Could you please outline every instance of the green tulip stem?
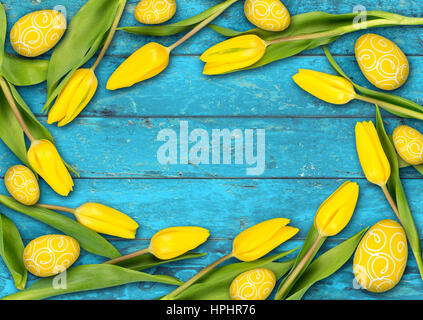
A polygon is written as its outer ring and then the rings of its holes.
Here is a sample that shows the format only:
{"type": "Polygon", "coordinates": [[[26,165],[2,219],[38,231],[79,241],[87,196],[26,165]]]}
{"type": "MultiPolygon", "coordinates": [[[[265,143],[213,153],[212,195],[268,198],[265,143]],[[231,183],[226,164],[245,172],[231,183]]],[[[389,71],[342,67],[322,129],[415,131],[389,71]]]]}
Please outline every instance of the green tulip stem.
{"type": "Polygon", "coordinates": [[[149,248],[145,248],[145,249],[140,250],[123,256],[113,259],[107,261],[102,264],[115,264],[119,262],[127,260],[141,255],[145,254],[149,252],[149,248]]]}
{"type": "Polygon", "coordinates": [[[386,184],[380,187],[382,188],[384,194],[388,201],[394,212],[401,224],[402,224],[400,217],[400,216],[398,208],[390,194],[387,188],[386,184]]]}
{"type": "Polygon", "coordinates": [[[204,20],[184,36],[177,41],[173,44],[168,47],[170,53],[170,51],[171,51],[188,39],[192,36],[194,35],[206,26],[212,21],[216,18],[230,6],[238,0],[227,0],[227,5],[223,8],[217,11],[206,19],[204,20]]]}
{"type": "Polygon", "coordinates": [[[398,112],[410,117],[415,118],[421,120],[423,120],[423,114],[420,112],[413,111],[405,108],[403,108],[397,105],[393,104],[380,100],[356,94],[355,97],[356,99],[370,103],[377,105],[387,110],[388,111],[398,112]]]}
{"type": "Polygon", "coordinates": [[[35,140],[35,139],[31,133],[22,117],[21,113],[19,111],[9,87],[9,86],[5,79],[0,75],[0,86],[5,96],[5,97],[9,104],[19,124],[26,135],[31,142],[35,140]]]}
{"type": "Polygon", "coordinates": [[[55,211],[59,211],[68,212],[74,214],[75,214],[75,209],[70,208],[66,207],[53,205],[43,204],[36,204],[36,206],[47,209],[55,211]]]}
{"type": "Polygon", "coordinates": [[[298,264],[288,276],[284,282],[282,286],[278,291],[275,296],[275,300],[280,300],[284,298],[290,289],[292,284],[293,284],[297,277],[315,253],[323,237],[320,233],[319,233],[315,241],[307,252],[298,264]]]}
{"type": "MultiPolygon", "coordinates": [[[[376,19],[372,21],[365,21],[358,23],[353,23],[347,26],[335,28],[329,31],[306,34],[291,36],[287,36],[266,41],[267,45],[270,45],[278,43],[293,41],[309,40],[323,38],[328,38],[335,37],[358,30],[371,28],[380,26],[393,25],[392,20],[386,19],[376,19]]],[[[397,21],[397,25],[423,25],[423,18],[416,18],[412,17],[404,18],[402,17],[400,21],[397,21]]]]}
{"type": "Polygon", "coordinates": [[[105,41],[105,43],[96,60],[91,68],[94,71],[99,64],[108,49],[111,42],[113,38],[120,20],[124,10],[127,1],[126,0],[122,0],[122,2],[119,7],[115,17],[112,24],[108,35],[105,41]]]}
{"type": "Polygon", "coordinates": [[[203,269],[183,284],[170,293],[165,296],[160,299],[162,300],[171,300],[194,283],[203,276],[215,267],[225,261],[233,257],[233,253],[231,252],[212,263],[203,269]]]}

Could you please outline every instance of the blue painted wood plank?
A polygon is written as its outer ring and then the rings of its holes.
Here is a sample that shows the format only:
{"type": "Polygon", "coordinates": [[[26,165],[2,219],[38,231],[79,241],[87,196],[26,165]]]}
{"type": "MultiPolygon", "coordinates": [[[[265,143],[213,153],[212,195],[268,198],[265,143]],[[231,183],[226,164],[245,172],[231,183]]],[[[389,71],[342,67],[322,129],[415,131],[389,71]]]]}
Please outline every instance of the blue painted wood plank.
{"type": "MultiPolygon", "coordinates": [[[[84,0],[58,2],[54,0],[50,0],[25,2],[13,0],[3,1],[8,13],[8,30],[23,15],[36,10],[50,9],[59,4],[66,7],[68,22],[85,2],[84,0]]],[[[423,50],[420,34],[421,27],[403,27],[380,28],[373,29],[394,41],[403,48],[406,54],[422,54],[423,50]],[[404,32],[408,34],[404,39],[404,32]]],[[[351,0],[328,0],[324,2],[300,2],[293,0],[285,0],[284,2],[292,15],[312,11],[323,11],[334,14],[351,12],[358,2],[351,0]]],[[[178,39],[180,35],[169,37],[148,37],[128,34],[120,31],[112,44],[109,54],[127,56],[146,42],[157,41],[165,45],[170,45],[178,39]]],[[[400,5],[397,0],[386,0],[382,1],[362,0],[359,4],[370,10],[383,10],[409,16],[423,17],[423,9],[412,1],[401,1],[400,5]]],[[[206,29],[176,49],[174,54],[199,54],[215,43],[224,39],[216,33],[206,29]]],[[[239,30],[248,30],[254,27],[245,17],[243,10],[243,1],[239,1],[223,13],[214,23],[239,30]]],[[[173,23],[195,15],[218,3],[218,0],[194,0],[192,1],[179,1],[177,11],[173,19],[168,23],[173,23]]],[[[342,54],[353,54],[353,42],[364,31],[360,31],[354,36],[345,36],[336,46],[335,52],[342,54]]],[[[120,26],[129,26],[140,25],[135,19],[133,13],[138,0],[128,1],[120,26]]],[[[313,54],[316,50],[306,51],[313,54]]]]}
{"type": "MultiPolygon", "coordinates": [[[[63,128],[49,127],[56,138],[58,147],[64,158],[78,170],[82,177],[149,178],[171,177],[175,178],[198,177],[216,178],[221,177],[245,177],[249,178],[278,177],[310,178],[325,177],[360,178],[364,177],[356,153],[355,146],[354,127],[358,121],[370,120],[374,118],[318,118],[266,118],[262,119],[246,118],[193,118],[187,119],[157,118],[151,119],[118,117],[116,118],[79,118],[71,125],[63,128]],[[232,140],[232,151],[231,164],[216,164],[212,164],[211,146],[207,154],[210,164],[193,164],[191,157],[188,165],[180,163],[180,121],[186,121],[189,133],[196,128],[204,129],[209,137],[209,143],[212,143],[212,129],[240,129],[244,137],[246,129],[265,129],[265,171],[260,175],[250,175],[246,169],[258,167],[256,163],[248,164],[244,156],[242,164],[235,164],[234,145],[232,140]],[[158,151],[166,142],[157,140],[159,131],[173,129],[178,139],[178,155],[177,164],[161,164],[156,156],[158,151]]],[[[0,148],[0,176],[3,176],[8,167],[17,163],[15,156],[1,143],[0,148]]],[[[399,124],[407,124],[423,132],[423,123],[419,121],[403,120],[397,118],[387,121],[387,131],[392,132],[399,124]]],[[[422,176],[410,167],[402,171],[403,177],[419,178],[422,176]]],[[[254,135],[254,144],[257,142],[256,131],[254,135]]],[[[257,152],[256,144],[252,150],[257,152]]],[[[190,142],[189,149],[195,144],[190,142]]]]}
{"type": "MultiPolygon", "coordinates": [[[[76,189],[66,201],[55,195],[42,181],[42,201],[71,206],[76,206],[86,201],[96,201],[108,204],[131,215],[141,224],[137,241],[113,241],[122,252],[130,252],[135,247],[144,247],[155,232],[165,227],[190,223],[210,228],[213,240],[200,248],[211,253],[206,258],[157,268],[153,272],[187,279],[200,269],[230,250],[232,237],[249,225],[277,216],[292,218],[292,224],[301,228],[301,233],[286,246],[291,247],[301,243],[311,223],[317,207],[342,181],[335,178],[344,177],[360,180],[361,194],[356,214],[347,229],[324,248],[330,247],[361,229],[382,219],[393,216],[379,189],[364,180],[355,154],[353,128],[356,121],[373,119],[375,110],[369,105],[352,103],[344,107],[330,106],[301,92],[289,78],[299,68],[319,68],[322,72],[331,70],[318,48],[300,56],[256,70],[219,77],[206,77],[201,75],[202,64],[197,55],[222,38],[206,29],[196,37],[179,48],[168,69],[159,77],[130,89],[109,93],[103,88],[106,80],[115,67],[135,49],[152,38],[129,35],[119,32],[110,51],[98,71],[100,86],[95,98],[79,120],[67,128],[59,129],[50,126],[66,159],[77,167],[83,178],[76,180],[76,189]],[[200,178],[231,177],[246,178],[245,167],[229,166],[160,166],[155,157],[159,144],[154,139],[161,128],[176,128],[183,117],[190,117],[188,125],[209,130],[216,128],[264,128],[268,131],[267,168],[264,177],[276,177],[280,179],[144,179],[167,177],[196,177],[200,178]],[[233,115],[245,118],[224,118],[233,115]],[[196,118],[206,115],[215,117],[196,118]]],[[[404,278],[397,288],[381,296],[354,289],[350,262],[337,274],[313,287],[304,298],[317,299],[360,299],[421,298],[421,282],[414,261],[411,257],[404,278]]],[[[421,99],[419,86],[421,74],[419,68],[423,46],[420,39],[421,27],[383,29],[377,32],[397,42],[411,58],[412,73],[408,83],[398,93],[417,101],[421,99]]],[[[162,295],[170,290],[168,286],[152,284],[135,284],[118,288],[60,297],[64,299],[151,299],[162,295]]],[[[330,48],[333,53],[347,56],[338,58],[341,64],[360,84],[366,84],[355,63],[352,48],[359,33],[342,38],[330,48]]],[[[320,10],[336,13],[352,11],[355,1],[296,2],[284,1],[293,13],[320,10]]],[[[402,170],[407,194],[419,228],[422,224],[419,175],[411,170],[402,170]]],[[[360,3],[371,9],[393,10],[406,15],[422,16],[423,8],[412,1],[378,1],[364,0],[360,3]]],[[[27,241],[54,230],[10,210],[0,207],[16,223],[27,241]]],[[[9,17],[9,28],[22,14],[56,5],[58,1],[26,2],[4,1],[9,17]]],[[[239,3],[216,20],[220,25],[231,26],[235,20],[240,29],[249,29],[239,3]]],[[[35,112],[40,110],[45,98],[44,85],[22,89],[23,95],[35,112]]],[[[180,7],[175,20],[201,11],[217,1],[179,1],[180,7]]],[[[0,263],[0,296],[14,292],[13,284],[4,266],[0,263]]],[[[0,177],[10,165],[17,161],[1,144],[0,149],[0,177]]],[[[392,131],[396,125],[406,123],[422,130],[422,123],[389,118],[388,128],[392,131]]],[[[137,1],[130,1],[121,24],[136,24],[131,13],[137,1]]],[[[71,17],[84,1],[78,0],[64,3],[71,17]]],[[[101,258],[84,254],[77,264],[101,262],[101,258]]],[[[167,45],[178,37],[158,40],[167,45]]],[[[0,192],[7,192],[0,179],[0,192]]]]}
{"type": "MultiPolygon", "coordinates": [[[[245,228],[268,219],[283,217],[291,219],[291,225],[299,228],[300,232],[296,235],[296,239],[304,239],[312,223],[314,215],[321,203],[346,180],[340,179],[263,179],[259,180],[219,179],[88,179],[77,179],[76,189],[65,199],[53,193],[47,185],[41,183],[41,203],[61,205],[75,208],[86,202],[100,202],[126,213],[138,222],[140,226],[136,236],[139,239],[148,239],[161,229],[172,226],[195,225],[204,227],[210,230],[212,239],[232,239],[245,228]]],[[[350,223],[336,239],[346,239],[365,227],[370,226],[383,219],[393,218],[394,216],[381,190],[364,179],[351,179],[360,185],[360,197],[356,211],[350,223]]],[[[28,217],[0,205],[0,210],[17,224],[24,239],[32,239],[47,233],[52,233],[56,231],[28,217]]],[[[421,198],[421,179],[404,179],[405,190],[417,225],[423,238],[423,202],[421,198]]],[[[0,193],[7,194],[3,181],[0,181],[0,193]]]]}
{"type": "MultiPolygon", "coordinates": [[[[203,64],[197,57],[186,56],[182,57],[172,57],[169,67],[160,75],[129,88],[110,92],[105,87],[108,78],[123,58],[107,57],[98,68],[99,87],[93,99],[79,117],[108,117],[119,116],[137,117],[198,116],[248,116],[269,117],[273,116],[284,117],[294,116],[315,117],[374,117],[374,108],[371,104],[356,101],[340,106],[334,105],[321,101],[305,92],[296,85],[291,78],[300,68],[309,69],[330,73],[334,73],[326,58],[319,56],[295,57],[273,63],[262,68],[225,75],[217,76],[202,75],[203,64]]],[[[423,80],[423,57],[410,57],[411,73],[406,85],[392,92],[423,105],[423,99],[419,85],[423,80]]],[[[18,88],[22,95],[34,112],[39,115],[46,99],[45,83],[32,87],[18,88]]],[[[361,73],[354,57],[338,57],[337,60],[347,74],[357,83],[374,89],[361,73]]]]}
{"type": "MultiPolygon", "coordinates": [[[[409,255],[408,265],[401,281],[395,288],[383,294],[371,293],[357,287],[353,281],[354,277],[352,271],[352,259],[336,273],[330,277],[315,284],[305,295],[303,299],[356,299],[367,300],[390,299],[422,299],[421,287],[422,283],[414,259],[409,255]]],[[[122,286],[93,291],[83,292],[59,296],[52,299],[64,300],[71,299],[78,300],[95,299],[108,299],[112,300],[131,299],[138,300],[155,299],[170,292],[174,287],[155,283],[135,283],[122,286]]],[[[232,243],[228,240],[219,240],[217,241],[210,241],[200,247],[196,252],[207,252],[206,256],[196,259],[187,260],[159,266],[144,271],[155,274],[165,274],[178,277],[183,280],[187,280],[207,265],[230,251],[232,243]]],[[[0,264],[0,297],[16,292],[11,278],[3,264],[0,264]]],[[[116,241],[115,245],[124,252],[130,252],[137,249],[147,247],[148,241],[116,241]]],[[[82,253],[75,265],[94,263],[102,263],[101,259],[82,253]]],[[[289,250],[303,243],[299,241],[291,240],[279,247],[273,253],[289,250]]],[[[339,241],[328,239],[319,253],[322,253],[340,243],[339,241]]],[[[29,283],[35,282],[35,277],[29,275],[29,283]]],[[[286,258],[295,258],[295,252],[286,258]]],[[[237,259],[232,259],[227,263],[235,263],[237,259]]]]}

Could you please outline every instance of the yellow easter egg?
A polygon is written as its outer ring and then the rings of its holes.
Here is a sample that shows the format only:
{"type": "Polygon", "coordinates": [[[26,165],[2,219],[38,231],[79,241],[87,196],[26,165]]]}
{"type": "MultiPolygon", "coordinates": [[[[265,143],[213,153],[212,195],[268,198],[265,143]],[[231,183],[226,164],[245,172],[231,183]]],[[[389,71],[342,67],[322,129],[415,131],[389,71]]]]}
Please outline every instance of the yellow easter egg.
{"type": "Polygon", "coordinates": [[[244,6],[244,12],[247,19],[253,24],[259,28],[264,30],[273,31],[281,31],[287,28],[290,24],[291,20],[289,12],[282,2],[278,0],[246,0],[244,6]]]}
{"type": "Polygon", "coordinates": [[[276,278],[274,273],[269,269],[263,268],[259,268],[253,270],[247,271],[237,276],[232,282],[230,288],[230,296],[232,300],[265,300],[271,293],[275,286],[276,282],[276,278]]]}
{"type": "Polygon", "coordinates": [[[45,235],[33,240],[25,247],[23,257],[25,266],[28,271],[38,277],[48,277],[62,272],[68,268],[78,259],[80,252],[80,247],[77,241],[70,236],[62,235],[45,235]]]}
{"type": "Polygon", "coordinates": [[[397,152],[403,160],[412,165],[419,165],[423,163],[423,135],[418,131],[406,125],[403,125],[396,128],[393,133],[393,141],[397,152]]]}
{"type": "Polygon", "coordinates": [[[5,175],[5,184],[7,189],[14,199],[21,203],[25,205],[33,205],[38,202],[40,195],[40,191],[39,187],[38,182],[33,172],[28,168],[22,165],[15,165],[8,169],[5,175]]]}
{"type": "Polygon", "coordinates": [[[134,12],[135,18],[140,22],[146,24],[159,24],[167,21],[171,19],[174,15],[176,11],[176,4],[175,0],[141,0],[137,5],[134,12]]]}
{"type": "Polygon", "coordinates": [[[407,240],[404,230],[398,222],[387,219],[379,222],[369,229],[360,242],[355,253],[353,264],[353,272],[358,283],[363,288],[372,292],[384,292],[393,288],[400,280],[406,267],[407,259],[407,240]]]}
{"type": "Polygon", "coordinates": [[[46,52],[56,45],[63,35],[66,29],[66,19],[63,14],[55,10],[43,10],[30,13],[24,16],[17,21],[12,28],[10,34],[10,38],[11,44],[14,50],[21,55],[28,57],[36,57],[46,52]]]}
{"type": "Polygon", "coordinates": [[[390,40],[378,35],[369,33],[362,36],[358,39],[355,45],[355,55],[360,68],[366,78],[375,86],[384,90],[393,90],[398,88],[405,83],[409,74],[409,64],[407,58],[398,46],[390,40]]]}

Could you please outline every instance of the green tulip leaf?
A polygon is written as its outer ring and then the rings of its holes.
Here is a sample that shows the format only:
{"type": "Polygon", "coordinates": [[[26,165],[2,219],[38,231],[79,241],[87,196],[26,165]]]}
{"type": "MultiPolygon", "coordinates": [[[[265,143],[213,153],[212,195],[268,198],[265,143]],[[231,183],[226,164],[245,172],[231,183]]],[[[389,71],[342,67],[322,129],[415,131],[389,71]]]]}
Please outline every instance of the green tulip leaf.
{"type": "Polygon", "coordinates": [[[23,257],[24,245],[18,230],[14,224],[9,218],[4,215],[0,213],[0,254],[6,266],[10,272],[14,280],[15,285],[19,290],[23,290],[25,287],[27,279],[27,271],[24,265],[23,261],[23,257]]]}
{"type": "Polygon", "coordinates": [[[377,91],[365,88],[354,83],[345,73],[337,63],[327,48],[324,45],[323,49],[328,60],[331,65],[336,72],[341,76],[345,78],[351,82],[357,90],[364,96],[370,98],[379,100],[387,104],[380,104],[380,107],[391,113],[400,117],[410,118],[423,119],[423,107],[412,101],[392,94],[377,91]],[[412,115],[409,113],[412,112],[412,115]]]}
{"type": "Polygon", "coordinates": [[[15,56],[15,55],[6,54],[4,51],[4,47],[7,29],[7,20],[5,11],[3,6],[0,1],[0,75],[4,76],[9,82],[15,85],[22,86],[33,85],[42,82],[46,80],[48,63],[48,60],[29,59],[15,56]]]}
{"type": "Polygon", "coordinates": [[[261,59],[254,64],[240,70],[256,68],[297,54],[305,50],[312,49],[332,42],[342,35],[363,29],[378,27],[405,25],[418,25],[423,24],[423,18],[407,17],[383,11],[366,11],[366,21],[360,21],[356,24],[355,20],[360,19],[361,12],[344,14],[330,14],[323,12],[310,12],[296,15],[292,17],[290,26],[286,30],[279,32],[264,31],[259,29],[254,29],[242,32],[239,32],[226,28],[210,26],[213,30],[226,36],[231,37],[246,34],[255,34],[261,37],[269,43],[265,53],[261,59]],[[273,43],[268,42],[277,39],[282,39],[283,42],[273,43]]]}
{"type": "Polygon", "coordinates": [[[4,55],[4,48],[6,35],[7,29],[7,23],[5,11],[3,6],[0,1],[0,67],[2,66],[4,55]]]}
{"type": "Polygon", "coordinates": [[[382,118],[378,107],[376,105],[376,129],[383,148],[391,166],[391,175],[387,184],[390,194],[396,204],[397,205],[401,222],[406,234],[418,266],[421,277],[423,280],[423,260],[421,250],[420,238],[412,215],[408,203],[400,178],[397,154],[391,140],[387,134],[384,127],[382,118]]]}
{"type": "Polygon", "coordinates": [[[201,257],[205,255],[204,253],[189,252],[182,255],[172,259],[166,260],[162,260],[157,258],[153,255],[149,253],[145,254],[126,260],[116,263],[116,265],[126,268],[139,271],[157,266],[163,264],[169,263],[177,261],[182,260],[197,258],[201,257]]]}
{"type": "Polygon", "coordinates": [[[9,83],[10,90],[12,94],[20,112],[28,128],[35,139],[45,139],[49,140],[54,143],[53,138],[49,131],[41,124],[32,112],[28,105],[25,102],[16,89],[13,85],[9,83]]]}
{"type": "Polygon", "coordinates": [[[105,239],[97,233],[87,228],[76,221],[54,211],[35,206],[26,206],[18,202],[12,198],[4,195],[0,195],[0,203],[12,209],[44,223],[76,239],[82,248],[89,252],[100,256],[104,256],[112,259],[120,256],[120,254],[116,248],[105,239]]]}
{"type": "Polygon", "coordinates": [[[17,86],[29,86],[41,83],[47,79],[47,73],[49,62],[48,60],[34,59],[30,59],[24,58],[9,54],[4,54],[3,61],[1,73],[5,78],[9,82],[17,86]]]}
{"type": "Polygon", "coordinates": [[[23,131],[20,126],[11,108],[2,91],[0,89],[0,137],[7,147],[27,166],[30,166],[27,158],[27,150],[23,131]]]}
{"type": "Polygon", "coordinates": [[[317,258],[308,266],[303,274],[290,291],[289,296],[286,300],[300,300],[310,287],[317,282],[330,276],[338,270],[350,259],[364,234],[368,228],[366,228],[361,231],[342,243],[324,253],[317,258]]]}
{"type": "MultiPolygon", "coordinates": [[[[282,280],[278,288],[277,292],[278,294],[287,278],[291,275],[293,271],[313,245],[317,239],[319,234],[316,228],[315,228],[313,224],[308,233],[301,249],[298,255],[295,260],[295,261],[287,276],[282,280]]],[[[288,294],[292,288],[300,278],[317,253],[319,249],[323,244],[327,238],[322,238],[318,244],[314,253],[298,274],[286,291],[282,295],[280,299],[285,299],[288,294]]]]}
{"type": "Polygon", "coordinates": [[[73,18],[64,37],[55,49],[52,54],[48,69],[47,80],[47,101],[43,109],[47,111],[49,107],[69,78],[76,70],[84,64],[99,50],[105,39],[110,29],[118,9],[123,0],[88,0],[73,18]]]}
{"type": "Polygon", "coordinates": [[[129,33],[141,35],[160,36],[168,36],[176,34],[193,28],[200,23],[217,12],[222,11],[234,3],[234,0],[227,0],[223,2],[210,8],[199,14],[189,18],[172,24],[156,26],[130,26],[118,28],[118,29],[129,33]]]}
{"type": "MultiPolygon", "coordinates": [[[[30,167],[27,156],[27,148],[23,131],[13,113],[11,108],[2,91],[0,89],[0,137],[6,145],[26,166],[30,167]]],[[[40,123],[31,110],[19,94],[15,87],[10,82],[8,85],[16,104],[21,114],[23,119],[31,133],[36,139],[47,139],[54,143],[53,138],[49,131],[40,123]]],[[[69,165],[65,163],[69,170],[78,175],[78,173],[69,165]]]]}
{"type": "Polygon", "coordinates": [[[416,165],[418,166],[413,166],[419,173],[423,175],[423,165],[416,165]]]}
{"type": "Polygon", "coordinates": [[[180,285],[182,282],[173,277],[162,275],[152,275],[147,273],[136,271],[113,265],[103,264],[95,264],[91,265],[83,265],[74,267],[54,277],[50,277],[39,280],[34,283],[26,289],[2,298],[4,300],[35,300],[44,299],[60,295],[106,288],[137,282],[154,282],[172,285],[180,285]]]}
{"type": "Polygon", "coordinates": [[[231,284],[235,277],[244,272],[247,271],[258,268],[267,268],[273,271],[277,279],[279,279],[288,272],[295,260],[291,260],[282,262],[274,262],[296,250],[296,247],[295,249],[285,252],[250,262],[242,262],[230,264],[213,269],[197,281],[174,298],[176,300],[226,300],[230,299],[229,290],[231,284]]]}

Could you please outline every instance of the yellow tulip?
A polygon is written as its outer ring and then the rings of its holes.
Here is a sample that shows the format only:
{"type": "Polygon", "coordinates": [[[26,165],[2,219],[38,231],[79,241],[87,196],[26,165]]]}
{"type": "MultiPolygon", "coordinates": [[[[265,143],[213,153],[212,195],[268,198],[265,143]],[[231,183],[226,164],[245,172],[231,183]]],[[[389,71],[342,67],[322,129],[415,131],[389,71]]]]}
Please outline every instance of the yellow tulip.
{"type": "Polygon", "coordinates": [[[357,183],[348,181],[343,184],[328,198],[320,206],[315,216],[314,223],[316,228],[321,236],[327,237],[328,236],[333,236],[339,233],[349,222],[353,214],[358,199],[359,191],[359,187],[357,183]]]}
{"type": "Polygon", "coordinates": [[[345,78],[311,70],[301,69],[293,77],[294,82],[303,89],[318,98],[327,102],[334,104],[345,104],[357,97],[352,83],[345,78]]]}
{"type": "Polygon", "coordinates": [[[300,230],[286,225],[291,221],[289,219],[281,218],[277,218],[262,222],[245,230],[234,239],[232,252],[218,259],[203,269],[182,285],[167,295],[161,298],[163,300],[168,300],[172,299],[214,268],[223,262],[233,257],[246,262],[255,260],[260,258],[275,248],[295,235],[300,230]]]}
{"type": "Polygon", "coordinates": [[[381,186],[386,185],[391,173],[391,169],[390,164],[386,156],[373,123],[370,121],[368,122],[358,122],[355,127],[356,143],[356,147],[361,165],[366,177],[371,183],[381,186]]]}
{"type": "Polygon", "coordinates": [[[205,51],[200,58],[203,62],[207,62],[202,73],[209,75],[221,74],[241,69],[249,66],[261,59],[265,52],[266,48],[266,42],[256,35],[243,35],[241,36],[235,37],[219,43],[205,51]]]}
{"type": "Polygon", "coordinates": [[[123,213],[112,208],[98,203],[86,203],[75,209],[74,213],[77,220],[84,226],[97,232],[114,236],[131,239],[135,238],[136,231],[139,225],[132,219],[123,213]]]}
{"type": "Polygon", "coordinates": [[[181,255],[197,247],[206,241],[209,236],[209,230],[199,227],[185,226],[187,227],[173,227],[161,230],[152,237],[148,251],[158,258],[164,260],[172,259],[181,255]]]}
{"type": "Polygon", "coordinates": [[[344,229],[350,220],[354,211],[358,199],[359,187],[357,183],[348,181],[343,184],[328,198],[320,206],[315,216],[314,225],[318,232],[313,243],[303,255],[301,259],[295,267],[285,279],[275,295],[275,300],[285,299],[291,288],[311,259],[312,259],[319,249],[323,239],[329,236],[334,236],[344,229]]]}
{"type": "Polygon", "coordinates": [[[233,242],[233,255],[241,261],[253,261],[260,258],[275,248],[295,235],[300,230],[286,225],[291,221],[289,219],[281,218],[277,218],[262,222],[247,229],[238,235],[233,242]]]}
{"type": "Polygon", "coordinates": [[[136,51],[123,62],[114,72],[110,77],[107,83],[106,88],[109,90],[113,90],[126,87],[130,87],[134,84],[153,77],[160,73],[168,66],[170,49],[154,42],[152,42],[145,45],[136,51]]]}
{"type": "Polygon", "coordinates": [[[67,196],[73,189],[73,181],[65,165],[53,143],[45,139],[34,140],[31,145],[28,151],[28,159],[31,166],[50,186],[54,191],[63,196],[67,196]]]}
{"type": "Polygon", "coordinates": [[[96,75],[92,69],[77,69],[70,78],[58,96],[54,104],[49,112],[47,123],[50,124],[57,122],[59,127],[63,126],[71,122],[82,111],[92,98],[97,88],[98,83],[96,75]]]}

